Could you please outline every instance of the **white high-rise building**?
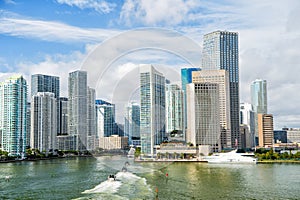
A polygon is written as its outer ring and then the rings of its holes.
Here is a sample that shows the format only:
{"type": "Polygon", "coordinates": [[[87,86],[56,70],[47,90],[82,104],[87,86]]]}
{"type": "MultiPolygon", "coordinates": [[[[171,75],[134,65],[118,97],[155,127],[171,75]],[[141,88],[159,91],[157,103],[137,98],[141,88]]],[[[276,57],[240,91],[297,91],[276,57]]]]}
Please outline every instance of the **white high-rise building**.
{"type": "Polygon", "coordinates": [[[171,132],[175,130],[182,132],[184,128],[184,122],[183,103],[183,92],[180,87],[176,84],[166,84],[166,132],[170,133],[171,132]]]}
{"type": "Polygon", "coordinates": [[[26,147],[27,135],[27,113],[27,84],[25,79],[21,75],[17,75],[11,77],[0,84],[0,117],[1,149],[8,152],[12,156],[23,156],[25,152],[26,147]]]}
{"type": "Polygon", "coordinates": [[[186,85],[187,93],[187,132],[186,139],[187,143],[191,143],[195,146],[200,145],[209,145],[212,151],[217,152],[221,151],[221,142],[220,135],[221,137],[220,122],[220,117],[219,94],[219,85],[215,83],[192,83],[186,85]]]}
{"type": "Polygon", "coordinates": [[[129,144],[132,145],[132,140],[140,140],[140,107],[137,103],[133,102],[132,102],[128,104],[125,109],[125,124],[124,122],[125,128],[125,136],[127,136],[129,140],[129,144]]]}
{"type": "Polygon", "coordinates": [[[147,155],[154,155],[155,153],[154,149],[156,145],[160,145],[163,140],[165,133],[165,77],[151,65],[140,65],[140,104],[141,108],[140,117],[140,123],[141,145],[141,152],[147,155]]]}
{"type": "Polygon", "coordinates": [[[247,146],[254,147],[255,145],[255,137],[254,139],[255,131],[255,115],[252,108],[252,105],[248,103],[241,103],[240,106],[240,123],[247,126],[249,131],[249,137],[246,142],[247,146]]]}
{"type": "Polygon", "coordinates": [[[73,136],[74,140],[73,144],[76,146],[72,149],[79,151],[85,151],[87,148],[87,71],[75,71],[70,73],[69,72],[68,85],[68,93],[69,95],[68,102],[69,134],[71,136],[73,136]]]}
{"type": "Polygon", "coordinates": [[[87,96],[88,94],[87,103],[87,133],[88,139],[87,150],[93,150],[95,149],[96,133],[96,114],[95,95],[95,89],[88,87],[87,96]]]}
{"type": "Polygon", "coordinates": [[[115,134],[115,105],[105,101],[101,100],[96,100],[96,126],[97,126],[96,130],[97,134],[96,138],[107,137],[108,137],[115,134]]]}
{"type": "Polygon", "coordinates": [[[31,148],[37,149],[41,152],[46,152],[46,154],[53,150],[57,148],[56,146],[57,126],[57,102],[54,93],[48,92],[37,92],[37,94],[32,96],[31,105],[31,125],[30,144],[31,148]]]}
{"type": "Polygon", "coordinates": [[[224,70],[204,70],[200,71],[196,71],[192,72],[192,82],[195,83],[214,83],[218,84],[219,88],[219,100],[220,116],[221,138],[221,145],[222,149],[225,148],[231,148],[231,133],[230,112],[230,98],[229,79],[229,75],[228,71],[224,70]]]}

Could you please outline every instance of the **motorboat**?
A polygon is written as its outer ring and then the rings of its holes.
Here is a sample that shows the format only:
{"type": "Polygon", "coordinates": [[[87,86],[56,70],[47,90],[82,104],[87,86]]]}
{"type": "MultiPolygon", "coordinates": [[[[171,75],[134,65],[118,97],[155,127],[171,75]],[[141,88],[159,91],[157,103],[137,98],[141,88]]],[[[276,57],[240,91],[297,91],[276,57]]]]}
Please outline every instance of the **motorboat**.
{"type": "Polygon", "coordinates": [[[251,163],[256,164],[257,162],[257,158],[253,157],[255,156],[254,153],[238,153],[236,152],[238,151],[234,150],[226,153],[216,153],[210,156],[205,156],[204,155],[203,160],[208,162],[209,163],[251,163]]]}
{"type": "Polygon", "coordinates": [[[108,180],[111,181],[115,181],[116,179],[116,175],[112,174],[111,173],[108,177],[108,180]]]}

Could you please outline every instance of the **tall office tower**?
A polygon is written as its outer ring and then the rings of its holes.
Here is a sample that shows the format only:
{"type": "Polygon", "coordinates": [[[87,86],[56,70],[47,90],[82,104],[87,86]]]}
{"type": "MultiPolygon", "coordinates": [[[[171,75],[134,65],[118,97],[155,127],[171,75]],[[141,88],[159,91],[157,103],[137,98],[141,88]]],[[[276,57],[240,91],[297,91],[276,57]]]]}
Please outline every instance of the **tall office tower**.
{"type": "Polygon", "coordinates": [[[87,150],[94,150],[95,148],[96,130],[96,114],[95,95],[95,89],[88,87],[87,94],[87,127],[88,143],[87,150]]]}
{"type": "Polygon", "coordinates": [[[221,137],[220,122],[220,116],[219,93],[219,85],[215,83],[192,83],[187,85],[187,141],[193,144],[194,146],[199,145],[209,145],[212,151],[217,152],[221,151],[221,142],[220,135],[221,137]]]}
{"type": "Polygon", "coordinates": [[[248,103],[241,103],[240,106],[240,124],[246,125],[248,127],[249,133],[249,139],[247,139],[251,141],[245,141],[250,145],[248,146],[254,147],[255,145],[255,115],[252,108],[252,105],[248,103]]]}
{"type": "MultiPolygon", "coordinates": [[[[253,110],[255,114],[255,128],[254,126],[256,140],[257,140],[258,136],[258,120],[257,115],[260,114],[267,114],[267,84],[266,80],[257,79],[251,83],[251,103],[253,107],[253,110]]],[[[256,141],[256,145],[258,144],[258,141],[256,141]]]]}
{"type": "Polygon", "coordinates": [[[229,73],[225,70],[204,70],[200,71],[192,72],[192,82],[195,83],[213,83],[218,84],[219,88],[219,99],[220,117],[221,139],[221,149],[227,148],[231,148],[231,130],[230,125],[231,127],[230,118],[230,102],[229,81],[229,73]]]}
{"type": "Polygon", "coordinates": [[[101,100],[96,100],[96,116],[97,136],[96,138],[104,137],[108,137],[115,134],[115,105],[105,101],[101,100]]]}
{"type": "Polygon", "coordinates": [[[59,100],[59,118],[60,120],[57,125],[60,126],[58,135],[68,135],[68,98],[64,97],[60,97],[59,100]]]}
{"type": "Polygon", "coordinates": [[[140,117],[140,123],[141,145],[141,152],[148,155],[152,155],[156,152],[154,152],[155,145],[160,145],[165,135],[165,78],[162,73],[158,72],[152,65],[140,65],[140,104],[141,108],[140,117]]]}
{"type": "Polygon", "coordinates": [[[231,140],[231,144],[235,149],[237,141],[239,149],[241,147],[241,143],[239,131],[240,126],[239,115],[239,61],[238,38],[238,33],[234,32],[222,31],[216,31],[211,33],[204,35],[203,43],[202,62],[202,66],[204,70],[211,69],[224,69],[229,72],[230,102],[231,140]]]}
{"type": "Polygon", "coordinates": [[[31,123],[31,103],[29,102],[27,102],[27,106],[26,117],[26,131],[27,135],[26,140],[26,147],[29,147],[30,145],[30,139],[31,123]]]}
{"type": "MultiPolygon", "coordinates": [[[[31,76],[31,97],[39,92],[49,92],[54,93],[55,97],[57,100],[57,123],[61,122],[60,121],[59,114],[59,101],[58,101],[60,94],[60,82],[59,77],[55,76],[46,75],[40,74],[35,74],[31,76]]],[[[57,133],[58,135],[61,131],[60,130],[60,126],[57,126],[57,133]]]]}
{"type": "Polygon", "coordinates": [[[129,144],[132,145],[132,140],[140,140],[140,107],[137,103],[133,102],[130,102],[127,107],[126,105],[125,118],[125,124],[124,122],[125,128],[125,137],[126,135],[129,139],[129,144]]]}
{"type": "Polygon", "coordinates": [[[10,155],[15,156],[23,156],[25,152],[26,146],[27,134],[26,130],[27,122],[27,114],[26,116],[27,108],[27,84],[25,79],[21,75],[17,75],[11,77],[0,84],[0,130],[2,134],[2,150],[7,151],[10,155]]]}
{"type": "Polygon", "coordinates": [[[187,119],[186,100],[186,85],[190,83],[192,83],[192,72],[195,71],[199,71],[202,69],[198,68],[182,68],[181,71],[181,81],[182,87],[181,87],[183,91],[183,104],[184,122],[184,128],[183,126],[184,137],[185,139],[185,134],[187,127],[187,119]]]}
{"type": "Polygon", "coordinates": [[[167,84],[166,87],[166,132],[170,133],[175,130],[180,132],[182,133],[184,127],[183,122],[184,124],[183,105],[183,92],[177,84],[167,84]]]}
{"type": "Polygon", "coordinates": [[[57,124],[56,120],[57,120],[56,116],[57,106],[56,98],[54,93],[46,92],[38,92],[37,94],[32,96],[31,103],[31,132],[30,137],[31,145],[30,143],[31,148],[37,149],[41,152],[45,152],[48,153],[56,148],[57,124]]]}
{"type": "Polygon", "coordinates": [[[69,135],[74,137],[74,143],[75,147],[74,149],[78,151],[85,151],[87,144],[87,71],[75,71],[70,73],[69,72],[68,85],[68,93],[69,99],[68,97],[69,102],[68,106],[69,128],[69,135]]]}
{"type": "Polygon", "coordinates": [[[274,138],[273,121],[273,115],[271,114],[258,114],[258,127],[259,145],[261,147],[272,147],[274,142],[274,138]]]}

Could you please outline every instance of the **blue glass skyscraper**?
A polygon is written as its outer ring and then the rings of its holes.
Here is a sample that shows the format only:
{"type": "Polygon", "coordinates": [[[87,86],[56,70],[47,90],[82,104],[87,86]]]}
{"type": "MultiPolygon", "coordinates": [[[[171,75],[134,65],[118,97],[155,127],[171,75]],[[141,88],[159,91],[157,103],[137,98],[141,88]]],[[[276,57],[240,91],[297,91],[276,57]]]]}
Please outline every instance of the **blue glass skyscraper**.
{"type": "Polygon", "coordinates": [[[231,141],[232,147],[241,147],[241,143],[239,129],[239,66],[239,60],[238,37],[238,32],[216,31],[211,33],[204,35],[203,43],[202,62],[202,66],[204,70],[211,69],[224,69],[229,72],[230,98],[230,103],[231,133],[231,141]]]}
{"type": "Polygon", "coordinates": [[[55,98],[59,98],[60,92],[60,88],[59,77],[40,74],[35,74],[31,76],[31,96],[36,95],[37,95],[38,92],[49,92],[54,93],[55,97],[55,98]]]}

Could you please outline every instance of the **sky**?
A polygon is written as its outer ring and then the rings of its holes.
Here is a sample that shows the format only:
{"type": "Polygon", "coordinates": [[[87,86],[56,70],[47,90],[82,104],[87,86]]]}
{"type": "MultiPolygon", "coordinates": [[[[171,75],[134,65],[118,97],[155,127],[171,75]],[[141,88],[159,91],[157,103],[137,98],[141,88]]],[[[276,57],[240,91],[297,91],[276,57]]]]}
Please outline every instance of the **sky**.
{"type": "MultiPolygon", "coordinates": [[[[183,67],[201,66],[201,51],[203,34],[218,30],[239,32],[240,102],[250,102],[250,83],[258,78],[267,80],[268,88],[268,112],[274,115],[274,127],[278,129],[285,127],[300,127],[300,106],[299,102],[300,70],[299,64],[300,50],[300,2],[296,0],[243,0],[239,1],[231,0],[150,0],[118,0],[114,1],[104,0],[0,0],[0,81],[14,74],[22,74],[26,79],[30,88],[30,75],[37,73],[59,76],[61,83],[61,96],[67,96],[67,81],[68,73],[75,70],[88,68],[88,72],[91,76],[95,74],[100,75],[95,86],[97,97],[116,103],[120,101],[130,101],[138,98],[138,64],[152,64],[173,82],[180,82],[179,69],[183,67]]],[[[121,114],[123,109],[121,105],[116,111],[121,114]]]]}

